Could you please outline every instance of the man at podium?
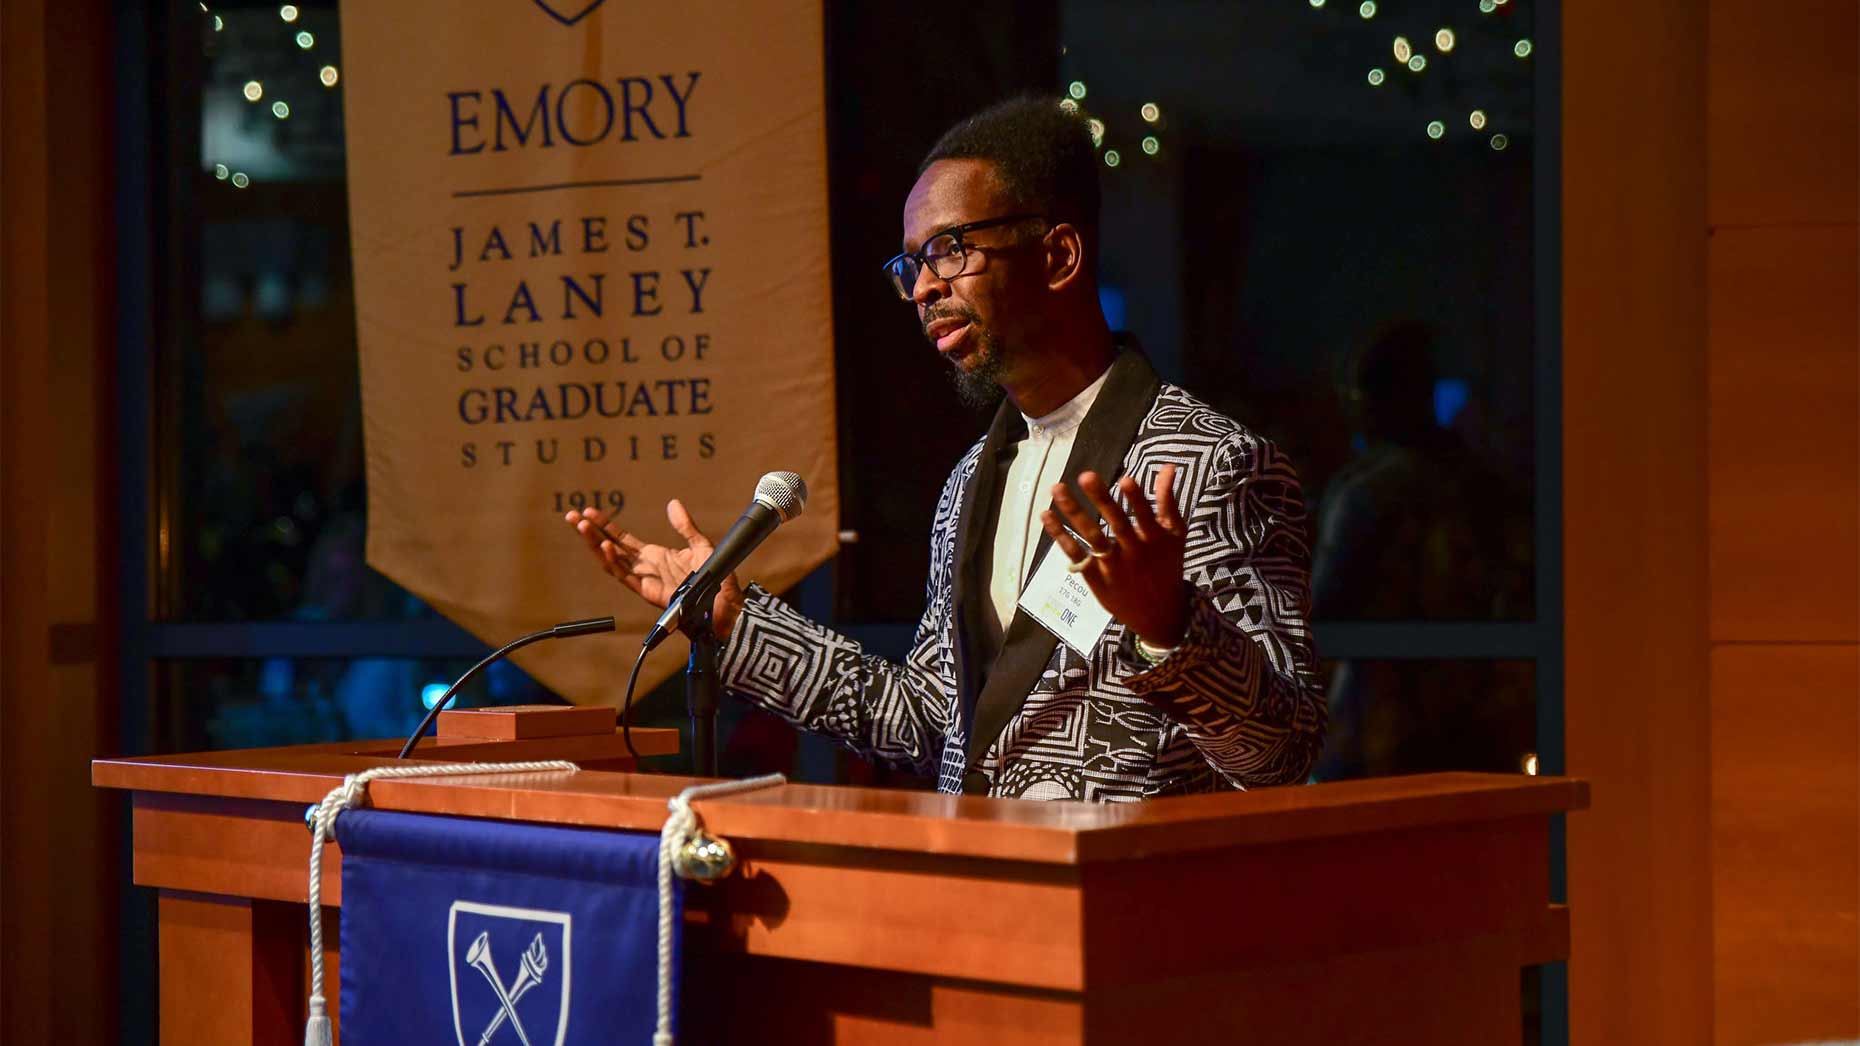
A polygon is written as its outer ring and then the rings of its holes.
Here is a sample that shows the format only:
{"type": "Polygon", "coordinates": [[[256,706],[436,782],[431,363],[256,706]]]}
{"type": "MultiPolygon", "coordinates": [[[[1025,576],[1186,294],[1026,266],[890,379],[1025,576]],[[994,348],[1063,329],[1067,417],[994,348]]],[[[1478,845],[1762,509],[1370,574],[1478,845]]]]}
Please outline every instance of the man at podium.
{"type": "MultiPolygon", "coordinates": [[[[943,489],[931,530],[927,606],[904,664],[890,663],[807,618],[756,584],[725,583],[713,606],[725,686],[743,698],[874,759],[936,775],[939,791],[1000,797],[1118,801],[1303,781],[1324,745],[1326,710],[1307,621],[1309,562],[1305,507],[1296,473],[1276,446],[1156,375],[1132,336],[1110,332],[1099,303],[1096,272],[1100,197],[1096,153],[1084,118],[1044,99],[1003,102],[953,126],[928,154],[903,207],[903,251],[884,265],[899,298],[914,303],[926,338],[950,365],[959,396],[976,403],[1003,397],[988,432],[957,463],[943,489]]],[[[644,543],[594,508],[567,515],[609,575],[659,607],[712,546],[676,499],[666,510],[686,549],[644,543]]]]}

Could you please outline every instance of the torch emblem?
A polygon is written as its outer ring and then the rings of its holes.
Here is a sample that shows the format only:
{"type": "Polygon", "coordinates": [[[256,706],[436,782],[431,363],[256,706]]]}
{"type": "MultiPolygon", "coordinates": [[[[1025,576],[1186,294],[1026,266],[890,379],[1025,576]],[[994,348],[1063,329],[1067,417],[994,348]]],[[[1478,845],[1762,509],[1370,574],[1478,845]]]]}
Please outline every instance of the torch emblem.
{"type": "Polygon", "coordinates": [[[571,918],[567,913],[456,901],[451,905],[448,949],[455,1033],[460,1046],[493,1046],[499,1042],[519,1046],[561,1046],[566,1040],[569,1010],[571,918]],[[513,971],[507,980],[501,970],[513,971]]]}

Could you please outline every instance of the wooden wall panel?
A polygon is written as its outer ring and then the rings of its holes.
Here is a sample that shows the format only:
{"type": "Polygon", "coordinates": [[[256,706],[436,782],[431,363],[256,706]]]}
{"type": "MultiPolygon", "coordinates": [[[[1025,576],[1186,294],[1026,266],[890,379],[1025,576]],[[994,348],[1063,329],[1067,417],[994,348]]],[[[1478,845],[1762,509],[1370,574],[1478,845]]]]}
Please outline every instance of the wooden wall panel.
{"type": "Polygon", "coordinates": [[[100,711],[113,639],[97,628],[108,573],[98,549],[112,539],[101,463],[110,460],[106,360],[113,356],[111,121],[113,24],[109,5],[93,0],[65,3],[40,1],[3,4],[4,62],[0,62],[0,203],[0,536],[0,851],[0,1042],[118,1042],[117,904],[126,870],[117,853],[117,803],[88,786],[87,764],[116,720],[100,711]]]}
{"type": "Polygon", "coordinates": [[[1860,236],[1853,225],[1717,229],[1710,243],[1710,488],[1712,639],[1720,641],[1860,641],[1860,351],[1860,302],[1860,236]]]}
{"type": "Polygon", "coordinates": [[[1703,711],[1707,689],[1705,269],[1705,99],[1706,11],[1703,5],[1572,4],[1563,6],[1563,399],[1566,736],[1568,773],[1592,782],[1592,809],[1567,819],[1572,956],[1569,966],[1571,1043],[1697,1046],[1711,1037],[1709,724],[1703,711]]]}
{"type": "Polygon", "coordinates": [[[1856,64],[1860,59],[1860,7],[1851,0],[1811,0],[1807,3],[1780,4],[1767,0],[1712,0],[1710,7],[1709,155],[1710,159],[1710,221],[1714,225],[1853,223],[1860,214],[1860,95],[1856,89],[1856,64]]]}
{"type": "Polygon", "coordinates": [[[1844,645],[1722,645],[1712,655],[1713,842],[1712,861],[1717,1046],[1860,1039],[1860,895],[1860,758],[1854,743],[1860,731],[1860,646],[1844,645]]]}
{"type": "Polygon", "coordinates": [[[1860,475],[1860,119],[1860,4],[1839,0],[1781,8],[1754,0],[1712,0],[1708,107],[1710,346],[1712,849],[1715,1039],[1722,1046],[1860,1037],[1860,756],[1860,475]]]}
{"type": "Polygon", "coordinates": [[[6,48],[0,67],[0,229],[0,868],[0,1042],[53,1042],[49,997],[56,963],[45,961],[53,920],[45,872],[26,859],[49,851],[53,826],[45,813],[50,797],[42,732],[50,711],[44,699],[50,681],[47,532],[39,507],[50,479],[44,447],[52,428],[46,398],[51,319],[46,308],[45,242],[49,235],[48,174],[41,154],[47,131],[47,66],[43,4],[0,3],[0,37],[6,48]]]}

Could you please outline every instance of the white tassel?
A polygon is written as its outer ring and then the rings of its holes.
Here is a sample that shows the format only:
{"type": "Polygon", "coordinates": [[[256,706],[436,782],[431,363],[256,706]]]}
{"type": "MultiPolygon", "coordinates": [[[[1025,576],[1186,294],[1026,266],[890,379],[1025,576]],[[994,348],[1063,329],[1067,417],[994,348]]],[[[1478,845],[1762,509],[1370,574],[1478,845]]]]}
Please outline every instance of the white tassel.
{"type": "Polygon", "coordinates": [[[672,929],[682,916],[674,907],[673,858],[680,848],[702,825],[691,805],[693,799],[722,796],[786,784],[786,775],[776,773],[758,777],[688,787],[668,801],[669,814],[661,830],[658,876],[659,902],[657,933],[657,1012],[653,1046],[675,1046],[672,1030],[673,1007],[672,992],[672,929]]]}
{"type": "Polygon", "coordinates": [[[325,1011],[325,999],[320,995],[312,995],[309,1002],[309,1014],[305,1029],[305,1046],[332,1046],[332,1030],[330,1021],[325,1011]]]}

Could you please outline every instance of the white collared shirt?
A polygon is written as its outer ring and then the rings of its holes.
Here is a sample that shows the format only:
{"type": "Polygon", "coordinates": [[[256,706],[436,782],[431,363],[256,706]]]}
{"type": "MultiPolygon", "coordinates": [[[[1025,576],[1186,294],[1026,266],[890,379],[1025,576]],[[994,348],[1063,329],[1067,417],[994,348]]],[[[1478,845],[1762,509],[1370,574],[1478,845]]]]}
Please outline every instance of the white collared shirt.
{"type": "Polygon", "coordinates": [[[1013,460],[1007,469],[993,549],[987,624],[998,641],[1013,617],[1022,588],[1033,566],[1032,559],[1043,530],[1039,513],[1051,503],[1050,489],[1061,479],[1080,427],[1109,374],[1108,370],[1067,403],[1039,419],[1023,416],[1029,434],[1016,445],[1013,460]]]}

